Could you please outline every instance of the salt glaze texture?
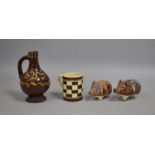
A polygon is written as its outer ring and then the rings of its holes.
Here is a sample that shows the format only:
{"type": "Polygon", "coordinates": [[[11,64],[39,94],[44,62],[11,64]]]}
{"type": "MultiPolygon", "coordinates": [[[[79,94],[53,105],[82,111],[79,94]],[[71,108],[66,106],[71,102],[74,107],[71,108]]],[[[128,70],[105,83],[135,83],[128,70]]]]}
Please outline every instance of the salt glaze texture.
{"type": "Polygon", "coordinates": [[[112,86],[111,83],[105,80],[100,80],[98,81],[93,81],[89,92],[90,95],[99,100],[101,100],[105,97],[107,97],[111,94],[112,90],[112,86]]]}
{"type": "Polygon", "coordinates": [[[119,80],[118,85],[117,83],[117,88],[114,88],[114,93],[116,93],[119,99],[122,100],[127,100],[132,97],[134,97],[140,93],[141,89],[141,85],[137,80],[131,79],[129,80],[119,80]]]}

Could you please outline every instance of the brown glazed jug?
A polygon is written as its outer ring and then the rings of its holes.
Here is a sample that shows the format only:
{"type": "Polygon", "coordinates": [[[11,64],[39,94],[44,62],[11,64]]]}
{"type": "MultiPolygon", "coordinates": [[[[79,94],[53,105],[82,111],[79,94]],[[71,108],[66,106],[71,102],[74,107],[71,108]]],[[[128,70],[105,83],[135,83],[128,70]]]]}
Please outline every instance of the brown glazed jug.
{"type": "Polygon", "coordinates": [[[36,103],[38,102],[42,102],[46,100],[46,98],[43,94],[47,91],[50,85],[50,80],[47,74],[40,68],[38,60],[38,52],[36,51],[31,51],[27,53],[29,54],[27,55],[22,57],[18,62],[18,70],[20,81],[20,85],[22,89],[28,96],[26,99],[27,102],[36,103]],[[28,60],[29,62],[29,66],[26,72],[24,74],[22,68],[22,64],[24,60],[28,60]]]}

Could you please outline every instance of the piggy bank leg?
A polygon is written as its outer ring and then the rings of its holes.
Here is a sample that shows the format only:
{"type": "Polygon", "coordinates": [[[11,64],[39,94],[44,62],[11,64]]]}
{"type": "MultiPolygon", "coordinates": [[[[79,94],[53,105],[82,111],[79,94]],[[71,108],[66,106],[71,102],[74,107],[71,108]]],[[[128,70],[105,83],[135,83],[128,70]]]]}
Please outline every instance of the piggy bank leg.
{"type": "Polygon", "coordinates": [[[97,96],[95,97],[96,99],[101,101],[104,97],[105,96],[97,96]]]}
{"type": "Polygon", "coordinates": [[[128,100],[129,96],[119,94],[119,96],[118,94],[119,99],[124,101],[128,100]]]}

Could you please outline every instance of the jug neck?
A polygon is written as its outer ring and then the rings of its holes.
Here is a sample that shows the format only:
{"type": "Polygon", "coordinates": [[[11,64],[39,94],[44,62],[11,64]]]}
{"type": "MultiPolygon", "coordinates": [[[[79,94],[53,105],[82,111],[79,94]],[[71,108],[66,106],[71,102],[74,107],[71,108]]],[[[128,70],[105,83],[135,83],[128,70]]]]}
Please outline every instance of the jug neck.
{"type": "Polygon", "coordinates": [[[38,52],[36,51],[30,51],[29,53],[28,51],[29,63],[29,68],[35,68],[40,69],[39,63],[38,60],[38,52]]]}

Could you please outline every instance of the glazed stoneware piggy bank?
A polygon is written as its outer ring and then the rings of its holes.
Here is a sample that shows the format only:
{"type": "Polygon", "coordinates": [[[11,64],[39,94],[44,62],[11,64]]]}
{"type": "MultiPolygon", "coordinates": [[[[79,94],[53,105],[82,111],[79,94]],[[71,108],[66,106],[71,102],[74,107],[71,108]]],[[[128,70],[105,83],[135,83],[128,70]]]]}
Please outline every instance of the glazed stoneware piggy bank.
{"type": "Polygon", "coordinates": [[[136,80],[133,79],[129,80],[119,80],[117,87],[117,88],[114,89],[114,93],[116,93],[119,98],[119,99],[124,100],[126,100],[130,98],[130,97],[134,97],[140,93],[141,89],[141,84],[136,80]]]}
{"type": "Polygon", "coordinates": [[[107,97],[111,94],[112,90],[112,86],[111,83],[105,80],[100,80],[98,81],[93,81],[89,92],[90,95],[99,100],[101,100],[105,97],[107,97]]]}

